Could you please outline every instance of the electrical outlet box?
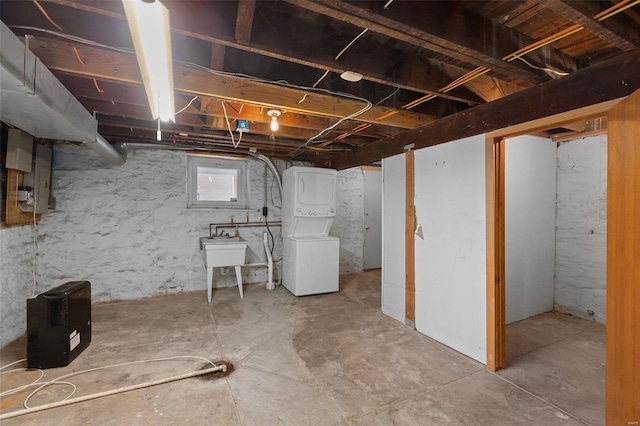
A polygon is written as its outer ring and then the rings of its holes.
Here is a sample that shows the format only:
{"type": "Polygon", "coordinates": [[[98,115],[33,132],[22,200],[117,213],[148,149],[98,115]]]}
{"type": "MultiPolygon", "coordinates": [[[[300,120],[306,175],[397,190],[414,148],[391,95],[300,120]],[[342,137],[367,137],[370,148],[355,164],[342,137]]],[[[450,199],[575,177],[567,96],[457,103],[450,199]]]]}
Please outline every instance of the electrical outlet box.
{"type": "Polygon", "coordinates": [[[23,185],[32,187],[34,189],[35,213],[40,214],[47,213],[48,209],[51,180],[51,170],[52,150],[42,145],[36,144],[36,157],[33,163],[33,169],[30,168],[31,173],[24,173],[23,185]]]}
{"type": "Polygon", "coordinates": [[[8,132],[7,148],[6,163],[6,168],[18,170],[28,173],[32,171],[33,139],[33,137],[19,129],[9,129],[8,132]]]}
{"type": "Polygon", "coordinates": [[[241,132],[248,132],[249,130],[249,128],[248,121],[244,120],[238,120],[237,123],[237,127],[236,131],[241,132]]]}

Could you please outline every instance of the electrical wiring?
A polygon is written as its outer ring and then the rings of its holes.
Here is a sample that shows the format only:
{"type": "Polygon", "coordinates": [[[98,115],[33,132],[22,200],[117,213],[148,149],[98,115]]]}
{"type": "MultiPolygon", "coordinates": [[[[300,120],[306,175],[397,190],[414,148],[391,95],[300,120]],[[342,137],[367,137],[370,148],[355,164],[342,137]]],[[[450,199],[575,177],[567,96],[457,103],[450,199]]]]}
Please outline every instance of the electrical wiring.
{"type": "Polygon", "coordinates": [[[221,101],[222,106],[226,122],[233,146],[235,148],[237,148],[240,142],[240,140],[239,139],[236,143],[234,136],[227,113],[227,112],[224,101],[221,101]]]}
{"type": "MultiPolygon", "coordinates": [[[[319,88],[301,86],[289,83],[283,80],[271,81],[243,74],[235,73],[230,73],[214,70],[200,65],[194,64],[188,62],[180,61],[181,64],[217,75],[243,78],[264,83],[280,85],[285,87],[338,96],[354,100],[365,102],[365,106],[352,114],[339,120],[333,124],[307,140],[304,144],[299,147],[298,151],[333,129],[344,122],[352,119],[364,113],[373,107],[372,103],[367,99],[354,95],[348,93],[319,88]]],[[[320,143],[320,140],[315,143],[320,143]]]]}
{"type": "Polygon", "coordinates": [[[25,389],[38,385],[39,381],[44,377],[44,372],[42,369],[32,370],[25,368],[17,368],[5,371],[1,371],[14,365],[25,362],[27,358],[24,358],[19,360],[15,361],[0,368],[0,375],[7,374],[14,372],[23,371],[37,371],[40,373],[38,378],[26,385],[20,386],[15,388],[9,389],[0,393],[0,398],[2,398],[20,392],[25,389]]]}
{"type": "Polygon", "coordinates": [[[4,370],[4,369],[12,366],[18,364],[27,360],[28,359],[24,358],[10,363],[4,366],[0,367],[0,371],[4,370]]]}
{"type": "Polygon", "coordinates": [[[368,111],[374,106],[369,100],[362,99],[366,101],[366,105],[361,109],[348,116],[341,119],[332,125],[323,130],[317,134],[308,139],[306,143],[301,146],[304,147],[311,143],[319,143],[323,141],[316,140],[321,137],[330,131],[334,129],[346,121],[353,119],[358,116],[363,114],[368,111]]]}
{"type": "Polygon", "coordinates": [[[275,246],[275,240],[273,235],[268,224],[268,221],[266,216],[264,216],[264,219],[265,225],[271,240],[271,244],[270,251],[271,255],[273,255],[273,251],[275,246]]]}
{"type": "Polygon", "coordinates": [[[234,77],[241,78],[257,82],[269,84],[273,84],[285,87],[323,94],[333,95],[343,97],[349,99],[366,102],[370,102],[366,99],[349,93],[314,87],[303,86],[290,83],[285,80],[268,80],[241,73],[232,73],[215,70],[196,64],[184,61],[176,61],[185,66],[207,72],[216,75],[227,77],[234,77]]]}
{"type": "Polygon", "coordinates": [[[336,55],[335,60],[338,60],[344,53],[347,50],[363,35],[368,31],[368,28],[366,28],[360,33],[349,43],[336,55]]]}
{"type": "Polygon", "coordinates": [[[55,27],[59,30],[61,31],[63,30],[61,26],[60,26],[53,20],[39,3],[37,0],[33,0],[33,2],[47,20],[55,27]]]}
{"type": "MultiPolygon", "coordinates": [[[[38,369],[39,373],[40,373],[39,377],[30,383],[26,385],[21,386],[4,391],[0,393],[0,398],[14,394],[19,392],[32,386],[40,381],[44,375],[44,370],[38,369]]],[[[0,375],[21,371],[30,371],[26,368],[16,368],[18,369],[13,369],[2,372],[0,372],[0,375]]]]}
{"type": "Polygon", "coordinates": [[[103,91],[99,86],[96,78],[93,78],[94,85],[98,93],[104,93],[104,89],[103,91]]]}
{"type": "Polygon", "coordinates": [[[567,72],[563,72],[555,70],[545,67],[539,67],[532,64],[523,58],[519,56],[516,58],[521,61],[530,67],[536,69],[552,73],[561,76],[566,76],[570,74],[567,72]]]}
{"type": "MultiPolygon", "coordinates": [[[[318,80],[314,83],[312,87],[314,88],[328,75],[329,71],[330,70],[326,70],[318,80]]],[[[300,104],[306,100],[307,96],[307,94],[304,94],[302,98],[296,103],[299,104],[300,104]]]]}
{"type": "MultiPolygon", "coordinates": [[[[373,105],[369,100],[349,93],[314,87],[303,86],[290,83],[285,80],[269,80],[241,73],[232,73],[216,70],[197,64],[185,61],[175,61],[175,62],[188,67],[220,76],[241,78],[257,82],[277,85],[285,87],[297,89],[315,93],[326,94],[364,102],[365,106],[352,114],[339,120],[333,124],[307,140],[298,150],[303,148],[312,143],[322,143],[316,140],[346,121],[353,119],[371,109],[373,105]]],[[[76,42],[129,54],[133,53],[132,49],[111,46],[90,40],[56,31],[29,26],[11,26],[13,28],[43,32],[49,34],[76,42]]],[[[223,104],[223,109],[234,147],[238,148],[223,104]]],[[[354,41],[362,35],[366,31],[363,31],[354,41]]]]}
{"type": "Polygon", "coordinates": [[[275,179],[272,179],[270,187],[270,197],[272,205],[276,208],[280,208],[281,210],[281,206],[276,205],[276,204],[273,197],[273,190],[275,179]]]}
{"type": "MultiPolygon", "coordinates": [[[[45,382],[38,382],[43,377],[44,373],[40,370],[42,374],[35,382],[5,391],[0,396],[2,397],[14,394],[28,388],[37,386],[37,388],[26,397],[23,403],[25,409],[31,408],[28,404],[30,399],[43,389],[49,386],[62,384],[72,386],[74,390],[62,400],[66,400],[76,393],[77,388],[74,384],[65,380],[64,379],[92,372],[131,365],[135,365],[153,362],[160,362],[180,360],[195,360],[202,361],[214,367],[219,367],[216,363],[206,358],[198,356],[185,355],[183,356],[178,356],[127,362],[93,368],[67,374],[45,382]]],[[[22,359],[0,368],[0,371],[8,367],[26,360],[22,359]]],[[[20,370],[19,368],[2,373],[7,373],[13,371],[20,370]]]]}
{"type": "MultiPolygon", "coordinates": [[[[242,73],[235,73],[216,70],[197,64],[186,61],[173,61],[179,64],[220,76],[227,77],[235,77],[268,84],[273,84],[286,87],[318,93],[338,96],[354,100],[367,101],[364,98],[344,92],[336,91],[327,89],[311,87],[293,84],[285,80],[272,80],[264,79],[242,73]]],[[[30,26],[25,26],[13,25],[11,28],[36,31],[45,33],[80,43],[96,47],[104,48],[123,53],[132,54],[134,53],[133,49],[112,46],[75,36],[56,31],[30,26]]]]}
{"type": "MultiPolygon", "coordinates": [[[[40,376],[36,380],[31,383],[14,388],[8,390],[0,393],[0,398],[16,394],[32,387],[39,386],[45,382],[40,382],[40,380],[44,375],[44,371],[40,369],[36,370],[40,372],[40,376]]],[[[51,385],[63,385],[72,387],[71,393],[66,397],[62,400],[66,400],[72,396],[77,390],[77,386],[71,382],[63,381],[57,381],[51,385]]],[[[19,371],[34,371],[26,368],[17,369],[9,370],[0,374],[2,374],[19,371]]]]}
{"type": "Polygon", "coordinates": [[[183,112],[190,107],[193,103],[198,97],[199,96],[194,96],[191,100],[186,106],[175,113],[175,115],[177,115],[183,112]]]}
{"type": "Polygon", "coordinates": [[[385,97],[381,100],[379,101],[375,104],[376,106],[379,105],[396,94],[400,89],[398,86],[392,93],[385,97]]]}

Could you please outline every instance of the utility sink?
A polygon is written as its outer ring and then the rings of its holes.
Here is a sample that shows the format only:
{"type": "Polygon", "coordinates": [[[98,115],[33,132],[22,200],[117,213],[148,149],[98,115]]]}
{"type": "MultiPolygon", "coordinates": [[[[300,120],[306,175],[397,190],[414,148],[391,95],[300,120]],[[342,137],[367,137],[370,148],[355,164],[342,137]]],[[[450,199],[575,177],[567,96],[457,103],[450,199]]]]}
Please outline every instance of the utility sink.
{"type": "Polygon", "coordinates": [[[204,237],[200,239],[200,249],[204,251],[204,260],[207,273],[207,279],[208,301],[211,303],[213,283],[213,268],[233,266],[235,268],[236,278],[239,290],[240,296],[243,297],[243,292],[241,270],[241,265],[245,265],[245,260],[247,244],[246,240],[239,237],[227,238],[208,238],[204,237]]]}
{"type": "Polygon", "coordinates": [[[239,237],[232,238],[200,238],[200,248],[205,251],[205,264],[206,268],[217,267],[236,266],[245,264],[245,259],[247,244],[246,240],[239,237]]]}

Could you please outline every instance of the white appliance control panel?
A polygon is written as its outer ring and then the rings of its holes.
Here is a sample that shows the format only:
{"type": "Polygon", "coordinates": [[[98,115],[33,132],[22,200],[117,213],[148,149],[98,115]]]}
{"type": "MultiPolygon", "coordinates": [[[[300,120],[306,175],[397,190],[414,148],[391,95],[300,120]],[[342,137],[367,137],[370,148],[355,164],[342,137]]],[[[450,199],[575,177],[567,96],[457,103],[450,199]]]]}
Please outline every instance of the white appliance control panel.
{"type": "Polygon", "coordinates": [[[318,210],[305,209],[297,206],[296,211],[296,216],[305,217],[335,217],[335,208],[332,208],[318,211],[318,210]]]}

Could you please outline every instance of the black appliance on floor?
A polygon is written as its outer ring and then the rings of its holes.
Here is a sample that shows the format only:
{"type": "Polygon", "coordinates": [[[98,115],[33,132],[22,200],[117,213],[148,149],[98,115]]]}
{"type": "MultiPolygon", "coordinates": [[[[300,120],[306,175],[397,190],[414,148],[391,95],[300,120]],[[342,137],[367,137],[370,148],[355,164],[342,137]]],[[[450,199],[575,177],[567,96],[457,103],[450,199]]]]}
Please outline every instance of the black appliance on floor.
{"type": "Polygon", "coordinates": [[[27,300],[27,368],[50,368],[66,366],[81,353],[84,349],[88,347],[91,340],[91,284],[87,281],[72,281],[61,285],[27,300]]]}

